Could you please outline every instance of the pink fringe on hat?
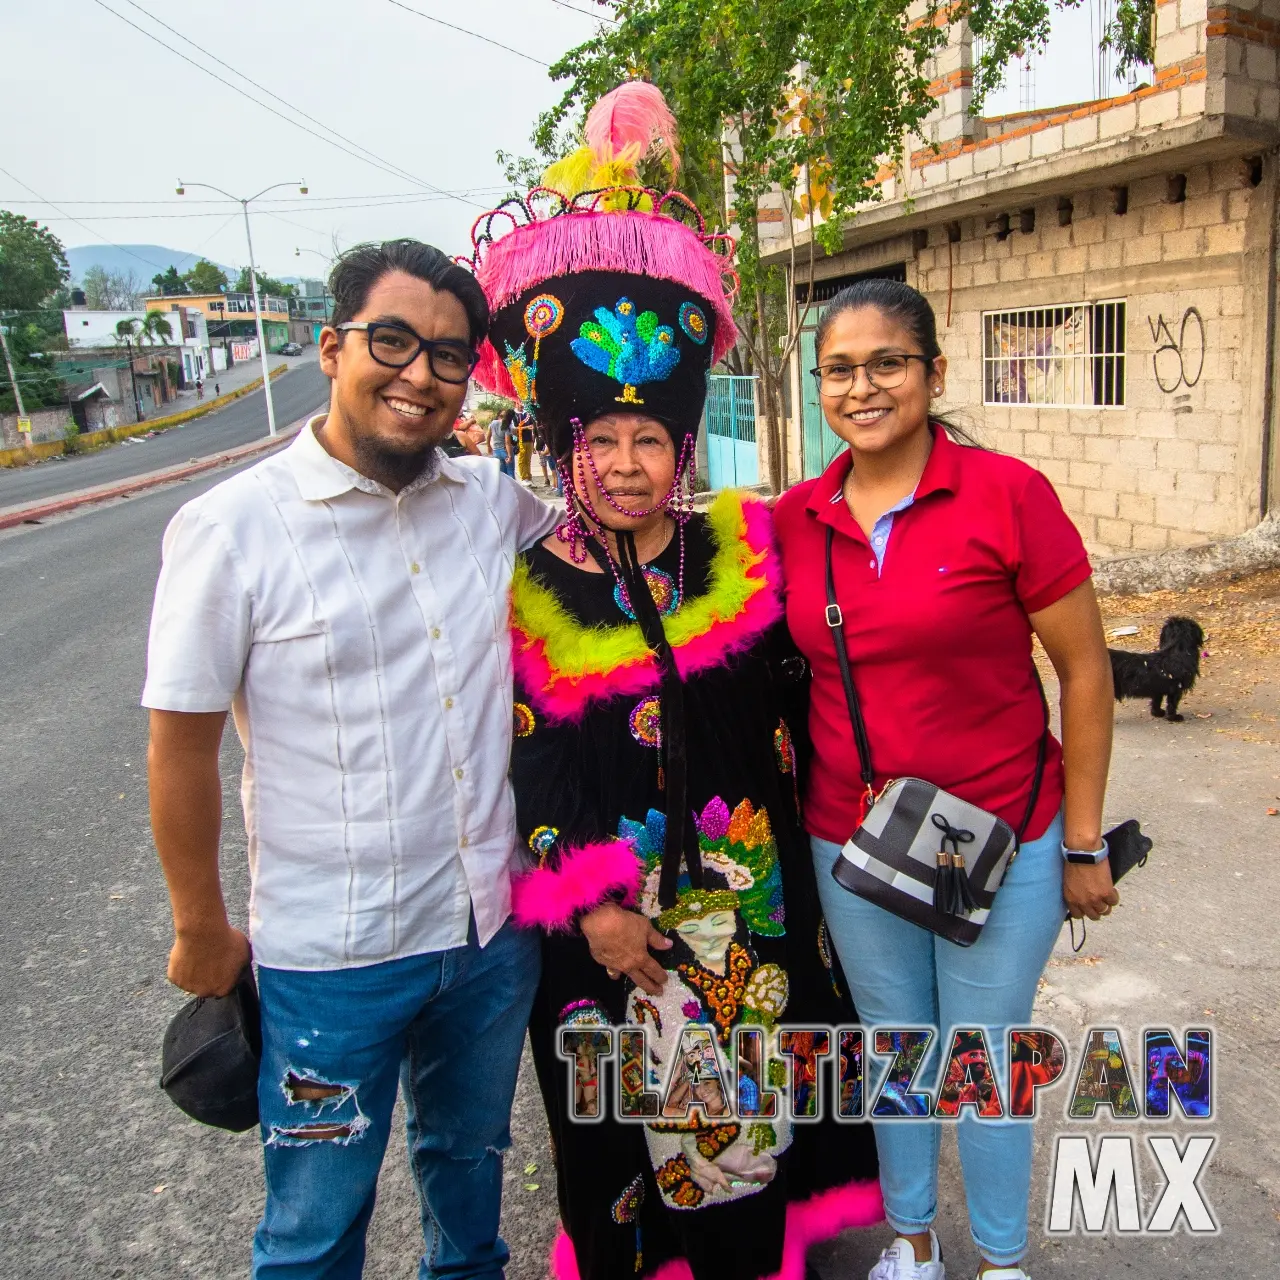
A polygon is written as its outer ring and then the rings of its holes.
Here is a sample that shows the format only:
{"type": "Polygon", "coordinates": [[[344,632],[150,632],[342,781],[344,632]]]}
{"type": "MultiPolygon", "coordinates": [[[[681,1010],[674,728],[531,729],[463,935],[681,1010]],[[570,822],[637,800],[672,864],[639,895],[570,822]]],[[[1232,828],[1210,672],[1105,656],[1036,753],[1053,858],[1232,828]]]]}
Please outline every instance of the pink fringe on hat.
{"type": "MultiPolygon", "coordinates": [[[[656,277],[683,284],[710,306],[716,316],[712,363],[720,361],[738,338],[724,282],[730,264],[709,249],[693,229],[665,215],[635,211],[566,213],[520,227],[490,244],[475,272],[494,313],[535,286],[546,285],[551,292],[553,278],[588,271],[607,271],[656,277]]],[[[511,398],[517,398],[501,356],[486,339],[474,376],[483,388],[511,398]]]]}
{"type": "MultiPolygon", "coordinates": [[[[846,1229],[869,1226],[883,1220],[883,1203],[878,1179],[853,1182],[824,1191],[805,1201],[787,1205],[782,1267],[770,1280],[803,1280],[806,1254],[811,1246],[833,1237],[846,1229]]],[[[573,1244],[562,1228],[552,1246],[549,1273],[553,1280],[581,1280],[573,1244]]],[[[645,1272],[646,1280],[692,1280],[692,1271],[682,1258],[663,1263],[656,1271],[645,1272]]]]}

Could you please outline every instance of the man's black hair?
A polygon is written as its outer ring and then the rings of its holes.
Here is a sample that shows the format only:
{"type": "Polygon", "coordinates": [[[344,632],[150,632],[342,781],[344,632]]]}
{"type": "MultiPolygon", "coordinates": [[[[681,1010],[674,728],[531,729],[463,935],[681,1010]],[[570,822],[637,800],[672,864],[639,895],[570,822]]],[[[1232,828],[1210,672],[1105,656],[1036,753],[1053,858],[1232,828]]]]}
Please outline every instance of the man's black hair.
{"type": "Polygon", "coordinates": [[[365,305],[372,289],[383,276],[395,271],[401,271],[424,281],[436,290],[453,294],[463,306],[468,319],[471,346],[476,347],[486,337],[489,326],[489,308],[482,289],[472,274],[433,246],[411,239],[396,240],[358,245],[343,253],[336,262],[329,279],[329,288],[334,300],[333,314],[329,323],[334,326],[352,320],[365,305]]]}

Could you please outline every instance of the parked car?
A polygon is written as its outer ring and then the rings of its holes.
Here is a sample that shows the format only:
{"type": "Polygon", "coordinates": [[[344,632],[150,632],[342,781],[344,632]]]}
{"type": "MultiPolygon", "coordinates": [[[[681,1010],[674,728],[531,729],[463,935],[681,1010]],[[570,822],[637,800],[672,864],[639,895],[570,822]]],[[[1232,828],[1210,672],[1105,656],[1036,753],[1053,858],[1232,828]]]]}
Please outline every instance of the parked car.
{"type": "Polygon", "coordinates": [[[293,342],[288,342],[280,348],[280,354],[288,356],[296,356],[302,354],[303,349],[300,344],[293,342]]]}

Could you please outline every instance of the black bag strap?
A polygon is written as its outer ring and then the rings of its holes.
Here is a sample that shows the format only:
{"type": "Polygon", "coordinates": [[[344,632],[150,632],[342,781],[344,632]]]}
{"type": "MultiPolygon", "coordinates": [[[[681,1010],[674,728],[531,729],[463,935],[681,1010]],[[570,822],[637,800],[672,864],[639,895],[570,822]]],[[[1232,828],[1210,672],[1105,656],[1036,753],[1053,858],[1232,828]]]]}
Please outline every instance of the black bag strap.
{"type": "MultiPolygon", "coordinates": [[[[833,558],[834,528],[829,525],[825,532],[826,623],[831,630],[860,764],[860,776],[869,799],[874,799],[874,774],[869,740],[848,656],[842,612],[837,601],[835,588],[833,558]]],[[[1032,667],[1043,708],[1044,726],[1038,746],[1037,759],[1026,812],[1015,834],[1019,847],[1036,808],[1042,784],[1050,732],[1049,707],[1038,669],[1033,660],[1032,667]]]]}

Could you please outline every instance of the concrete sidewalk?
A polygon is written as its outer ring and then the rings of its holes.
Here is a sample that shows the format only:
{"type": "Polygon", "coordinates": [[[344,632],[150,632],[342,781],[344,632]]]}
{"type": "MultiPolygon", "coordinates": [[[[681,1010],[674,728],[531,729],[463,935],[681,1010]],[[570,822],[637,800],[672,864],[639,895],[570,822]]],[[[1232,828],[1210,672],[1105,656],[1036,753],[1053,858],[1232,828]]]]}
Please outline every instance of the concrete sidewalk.
{"type": "MultiPolygon", "coordinates": [[[[203,401],[207,401],[219,394],[223,395],[262,378],[262,365],[258,356],[250,360],[239,362],[229,369],[218,373],[211,373],[204,383],[203,401]],[[215,393],[215,384],[220,390],[215,393]]],[[[269,368],[274,369],[282,362],[291,370],[305,364],[314,364],[318,362],[318,347],[312,346],[304,349],[301,355],[294,357],[269,352],[268,359],[269,368]]],[[[199,402],[195,388],[178,390],[174,401],[163,407],[157,414],[191,408],[199,402]]]]}

